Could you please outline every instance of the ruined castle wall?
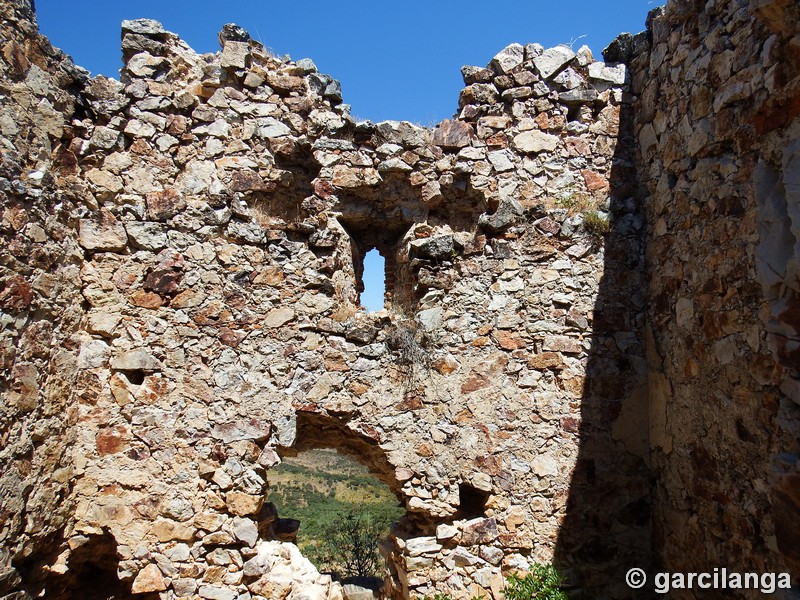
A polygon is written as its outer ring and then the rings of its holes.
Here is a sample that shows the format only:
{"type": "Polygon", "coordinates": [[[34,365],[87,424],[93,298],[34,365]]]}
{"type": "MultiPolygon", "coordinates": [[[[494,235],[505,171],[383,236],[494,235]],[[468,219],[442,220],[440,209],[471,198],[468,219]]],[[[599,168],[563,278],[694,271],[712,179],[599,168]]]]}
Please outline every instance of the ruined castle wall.
{"type": "MultiPolygon", "coordinates": [[[[624,66],[596,63],[587,50],[510,45],[485,68],[467,67],[458,118],[430,130],[405,123],[354,123],[335,80],[317,72],[312,62],[277,59],[235,27],[222,30],[222,53],[199,55],[154,21],[125,22],[122,43],[125,65],[120,82],[99,77],[80,85],[81,110],[39,144],[52,187],[72,202],[59,248],[72,248],[71,282],[82,298],[57,295],[79,319],[78,330],[54,341],[51,352],[73,351],[74,366],[61,363],[58,376],[74,376],[75,385],[58,396],[72,436],[49,439],[70,458],[68,517],[49,564],[21,561],[16,543],[6,542],[26,590],[63,598],[88,581],[121,580],[122,591],[170,597],[276,597],[303,584],[335,598],[330,580],[305,571],[293,582],[271,572],[273,547],[260,540],[279,537],[279,525],[264,499],[279,454],[316,446],[335,447],[364,461],[389,485],[409,512],[385,546],[389,570],[386,592],[393,597],[443,593],[499,597],[506,573],[555,559],[575,585],[624,598],[623,567],[650,555],[646,430],[639,426],[647,411],[644,347],[643,218],[633,197],[632,117],[624,66]],[[388,310],[366,315],[357,303],[361,257],[373,246],[387,257],[388,310]]],[[[6,372],[20,368],[12,356],[6,372]]]]}
{"type": "Polygon", "coordinates": [[[355,123],[336,83],[307,60],[278,59],[235,26],[221,31],[222,52],[200,55],[153,20],[124,23],[122,80],[87,77],[37,33],[30,4],[17,0],[3,7],[1,112],[0,391],[0,593],[65,598],[99,589],[169,598],[274,598],[294,592],[336,598],[342,591],[281,542],[281,523],[266,500],[270,469],[285,454],[312,447],[334,447],[365,462],[392,489],[408,512],[385,545],[388,595],[396,598],[447,592],[457,597],[500,596],[505,574],[553,559],[573,584],[595,597],[629,598],[623,575],[632,566],[680,570],[798,571],[798,245],[798,14],[791,1],[673,2],[650,18],[647,33],[615,42],[601,64],[586,50],[511,44],[483,68],[465,66],[457,117],[428,130],[405,122],[355,123]],[[373,247],[387,259],[387,309],[367,314],[358,305],[363,256],[373,247]]]}
{"type": "Polygon", "coordinates": [[[635,39],[632,66],[640,178],[646,194],[648,287],[648,352],[650,368],[650,433],[654,481],[654,544],[661,566],[670,572],[709,571],[722,566],[733,570],[761,572],[790,570],[796,578],[800,573],[798,514],[800,507],[800,395],[798,391],[798,249],[798,178],[800,174],[800,53],[798,4],[766,1],[672,2],[651,16],[647,33],[635,39]]]}

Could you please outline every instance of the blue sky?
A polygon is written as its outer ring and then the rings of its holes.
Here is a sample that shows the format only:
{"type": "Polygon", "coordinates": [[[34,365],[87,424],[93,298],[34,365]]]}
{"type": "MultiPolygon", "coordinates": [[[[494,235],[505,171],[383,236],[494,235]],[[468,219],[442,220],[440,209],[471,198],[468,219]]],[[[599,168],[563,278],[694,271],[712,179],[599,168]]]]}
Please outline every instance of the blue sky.
{"type": "MultiPolygon", "coordinates": [[[[301,2],[266,0],[114,0],[96,1],[36,0],[40,30],[79,64],[94,73],[117,77],[121,65],[120,26],[123,19],[154,18],[200,53],[218,51],[217,33],[224,23],[235,22],[277,54],[289,54],[293,59],[312,58],[320,70],[342,81],[344,99],[356,117],[376,121],[393,119],[431,125],[454,115],[463,82],[459,71],[463,64],[485,66],[497,52],[512,42],[526,43],[537,42],[547,47],[563,43],[572,44],[575,49],[586,43],[600,61],[602,49],[620,33],[643,31],[647,13],[661,3],[656,0],[529,0],[488,2],[475,0],[335,1],[308,0],[301,2]]],[[[375,252],[366,258],[364,279],[367,289],[361,301],[371,311],[383,307],[383,261],[375,252]]]]}
{"type": "Polygon", "coordinates": [[[117,0],[93,1],[35,0],[41,30],[57,46],[73,56],[76,62],[94,73],[117,77],[120,64],[120,24],[123,19],[148,17],[159,20],[199,52],[218,51],[217,33],[223,24],[231,21],[244,27],[254,37],[279,54],[289,54],[295,59],[311,57],[321,70],[341,80],[345,102],[351,104],[354,116],[375,121],[389,119],[408,120],[429,126],[453,115],[457,108],[458,93],[463,86],[459,68],[466,64],[485,66],[498,51],[512,42],[526,43],[537,42],[547,46],[573,42],[576,49],[585,42],[601,60],[600,52],[618,33],[643,31],[647,12],[661,3],[656,0],[543,0],[480,2],[475,0],[335,1],[308,0],[303,2],[267,0],[117,0]]]}
{"type": "Polygon", "coordinates": [[[365,285],[365,289],[361,296],[361,303],[368,311],[373,312],[383,308],[385,287],[384,280],[384,274],[385,262],[376,249],[368,251],[364,258],[364,270],[362,279],[365,285]]]}

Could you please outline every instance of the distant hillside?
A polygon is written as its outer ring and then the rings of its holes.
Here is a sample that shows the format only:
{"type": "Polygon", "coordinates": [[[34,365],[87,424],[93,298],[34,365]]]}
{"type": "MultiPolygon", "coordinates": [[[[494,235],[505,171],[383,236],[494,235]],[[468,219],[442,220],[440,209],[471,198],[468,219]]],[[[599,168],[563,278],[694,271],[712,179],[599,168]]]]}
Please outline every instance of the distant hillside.
{"type": "Polygon", "coordinates": [[[298,536],[298,545],[305,554],[314,561],[315,551],[324,535],[325,528],[341,519],[348,512],[360,512],[386,528],[405,512],[389,489],[362,465],[330,449],[315,449],[300,454],[296,457],[286,457],[282,464],[269,471],[268,476],[270,487],[268,500],[274,503],[281,517],[299,519],[301,524],[298,536]]]}

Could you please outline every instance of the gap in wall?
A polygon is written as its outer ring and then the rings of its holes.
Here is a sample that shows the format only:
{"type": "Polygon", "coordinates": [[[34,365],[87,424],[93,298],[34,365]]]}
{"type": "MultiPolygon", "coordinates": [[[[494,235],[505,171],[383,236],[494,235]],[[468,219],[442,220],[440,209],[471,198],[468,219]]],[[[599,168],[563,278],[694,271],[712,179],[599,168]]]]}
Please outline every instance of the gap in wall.
{"type": "Polygon", "coordinates": [[[386,278],[385,259],[375,247],[368,251],[364,257],[363,272],[362,279],[364,288],[360,295],[360,304],[369,312],[377,312],[385,307],[385,295],[386,289],[385,282],[386,278]]]}

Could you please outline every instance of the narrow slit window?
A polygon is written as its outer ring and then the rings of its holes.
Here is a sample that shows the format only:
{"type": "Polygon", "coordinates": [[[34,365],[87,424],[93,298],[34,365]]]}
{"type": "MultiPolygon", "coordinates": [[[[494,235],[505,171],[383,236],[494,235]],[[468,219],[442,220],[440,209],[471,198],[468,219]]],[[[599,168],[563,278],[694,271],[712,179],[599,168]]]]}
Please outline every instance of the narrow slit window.
{"type": "Polygon", "coordinates": [[[376,248],[372,248],[364,257],[364,265],[362,278],[363,284],[363,291],[360,296],[360,304],[369,312],[375,312],[385,308],[385,261],[376,248]]]}

